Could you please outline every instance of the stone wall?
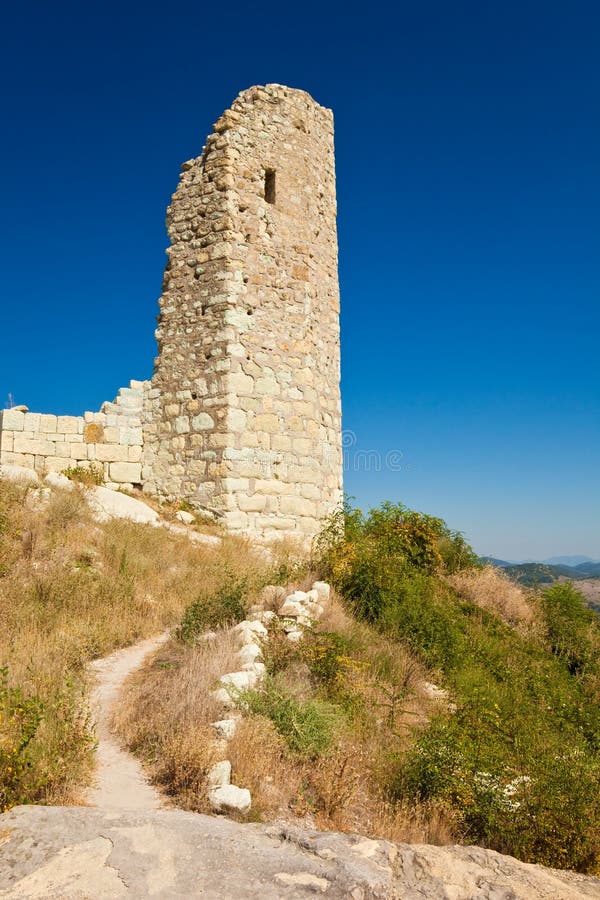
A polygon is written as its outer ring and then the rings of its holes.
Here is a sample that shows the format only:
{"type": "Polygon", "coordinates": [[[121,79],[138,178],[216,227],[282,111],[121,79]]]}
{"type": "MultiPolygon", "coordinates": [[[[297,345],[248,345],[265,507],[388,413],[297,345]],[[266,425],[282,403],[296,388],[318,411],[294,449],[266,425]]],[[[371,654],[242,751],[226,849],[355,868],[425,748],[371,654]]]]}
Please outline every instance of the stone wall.
{"type": "Polygon", "coordinates": [[[342,497],[339,317],[333,117],[305,92],[276,85],[246,89],[216,123],[199,158],[186,162],[166,217],[170,240],[157,333],[159,352],[151,382],[133,382],[99,412],[78,417],[45,415],[14,410],[3,411],[0,423],[0,463],[22,465],[41,471],[60,471],[72,465],[101,465],[106,482],[113,485],[141,485],[147,493],[173,499],[184,498],[218,516],[227,529],[263,538],[285,533],[310,538],[342,497]]]}
{"type": "Polygon", "coordinates": [[[144,398],[150,387],[150,382],[132,381],[128,388],[121,388],[115,401],[103,403],[102,412],[87,412],[81,417],[24,412],[17,408],[0,411],[0,464],[17,465],[35,469],[38,473],[61,472],[70,467],[80,466],[84,467],[95,466],[101,471],[107,484],[122,487],[141,485],[142,425],[144,398]]]}
{"type": "Polygon", "coordinates": [[[180,183],[169,208],[167,222],[171,244],[160,304],[159,348],[144,429],[143,480],[147,492],[186,498],[218,513],[229,530],[260,535],[281,532],[308,535],[317,532],[321,520],[340,502],[342,489],[339,330],[335,180],[332,114],[304,92],[276,85],[245,90],[215,125],[201,156],[184,164],[180,183]]]}

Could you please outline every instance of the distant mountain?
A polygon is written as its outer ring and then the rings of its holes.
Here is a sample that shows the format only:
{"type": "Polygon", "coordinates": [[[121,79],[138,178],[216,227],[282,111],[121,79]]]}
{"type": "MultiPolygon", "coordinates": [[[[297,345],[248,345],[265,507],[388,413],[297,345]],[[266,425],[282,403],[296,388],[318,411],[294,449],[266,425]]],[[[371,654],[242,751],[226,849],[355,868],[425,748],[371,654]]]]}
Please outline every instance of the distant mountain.
{"type": "Polygon", "coordinates": [[[543,563],[526,563],[504,567],[503,570],[512,578],[522,584],[530,586],[541,584],[550,584],[562,577],[577,580],[587,576],[572,567],[561,565],[550,565],[543,563]]]}
{"type": "Polygon", "coordinates": [[[542,560],[541,562],[548,565],[564,565],[572,567],[579,567],[580,564],[593,563],[594,561],[591,557],[583,555],[572,555],[570,556],[557,556],[542,560]]]}
{"type": "Polygon", "coordinates": [[[483,556],[478,559],[481,563],[498,567],[503,568],[513,565],[511,562],[503,560],[488,556],[483,556]]]}
{"type": "Polygon", "coordinates": [[[600,576],[600,562],[585,562],[587,563],[582,563],[574,567],[576,572],[580,573],[583,575],[588,575],[593,577],[600,576]]]}

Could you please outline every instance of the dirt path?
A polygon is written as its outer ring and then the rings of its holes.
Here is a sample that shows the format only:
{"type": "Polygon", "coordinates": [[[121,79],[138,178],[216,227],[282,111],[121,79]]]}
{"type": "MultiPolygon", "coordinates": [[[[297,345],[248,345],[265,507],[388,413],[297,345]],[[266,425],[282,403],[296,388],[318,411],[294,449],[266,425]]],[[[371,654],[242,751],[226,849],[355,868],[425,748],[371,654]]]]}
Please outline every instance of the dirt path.
{"type": "Polygon", "coordinates": [[[113,705],[120,689],[127,676],[141,665],[147,655],[160,647],[170,637],[167,632],[115,652],[109,656],[93,662],[90,667],[97,680],[90,699],[90,706],[94,720],[98,742],[96,762],[95,784],[85,793],[84,802],[89,805],[103,809],[159,809],[162,805],[161,796],[148,782],[138,761],[120,747],[110,730],[109,723],[113,705]]]}

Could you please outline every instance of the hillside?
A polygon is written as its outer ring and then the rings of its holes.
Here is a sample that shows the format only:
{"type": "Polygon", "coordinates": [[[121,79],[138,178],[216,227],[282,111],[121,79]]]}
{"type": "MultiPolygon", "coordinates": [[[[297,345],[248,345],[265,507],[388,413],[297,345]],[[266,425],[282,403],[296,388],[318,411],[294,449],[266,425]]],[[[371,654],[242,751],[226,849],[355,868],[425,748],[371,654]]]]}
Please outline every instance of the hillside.
{"type": "Polygon", "coordinates": [[[227,536],[200,544],[201,525],[170,529],[177,509],[164,507],[153,526],[112,519],[99,520],[85,489],[0,483],[0,656],[6,677],[0,696],[0,799],[5,810],[22,803],[71,804],[81,801],[91,780],[95,746],[86,703],[89,688],[88,661],[170,628],[171,636],[130,680],[115,711],[113,726],[168,802],[191,812],[209,812],[212,773],[228,753],[233,784],[252,793],[252,808],[238,819],[363,834],[368,839],[425,844],[478,844],[525,861],[594,874],[600,867],[600,625],[570,584],[557,584],[542,592],[528,592],[491,567],[481,567],[463,538],[438,519],[387,503],[367,516],[349,508],[332,519],[307,560],[288,544],[268,551],[227,536]],[[214,690],[241,651],[264,672],[264,679],[230,691],[214,690]],[[336,588],[317,619],[292,610],[290,596],[304,596],[319,578],[336,588]],[[215,725],[232,716],[237,724],[226,742],[215,741],[215,725]],[[234,637],[248,629],[261,636],[239,652],[234,637]]]}
{"type": "Polygon", "coordinates": [[[510,565],[503,567],[503,571],[510,577],[522,584],[530,586],[545,584],[550,584],[561,579],[567,578],[575,581],[585,577],[584,573],[571,567],[564,565],[553,565],[541,563],[525,563],[516,565],[510,565]]]}

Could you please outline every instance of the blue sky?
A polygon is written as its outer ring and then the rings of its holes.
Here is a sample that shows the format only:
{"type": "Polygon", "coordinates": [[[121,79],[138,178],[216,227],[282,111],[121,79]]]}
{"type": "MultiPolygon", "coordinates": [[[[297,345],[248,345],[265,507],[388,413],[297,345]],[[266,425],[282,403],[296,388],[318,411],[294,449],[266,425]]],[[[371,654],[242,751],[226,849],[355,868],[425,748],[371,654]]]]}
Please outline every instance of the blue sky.
{"type": "Polygon", "coordinates": [[[0,358],[0,404],[6,405],[8,393],[34,410],[73,413],[96,408],[131,378],[150,377],[155,349],[153,333],[167,245],[163,215],[183,160],[198,155],[212,124],[242,88],[272,81],[303,88],[335,112],[339,216],[344,427],[348,433],[346,489],[364,507],[389,498],[443,517],[471,540],[479,551],[510,559],[579,552],[600,559],[600,442],[598,356],[600,267],[599,240],[600,178],[600,6],[591,2],[432,2],[385,4],[212,4],[57,3],[9,8],[3,19],[4,135],[0,144],[3,342],[0,358]],[[356,450],[372,453],[369,465],[357,465],[356,450]]]}

